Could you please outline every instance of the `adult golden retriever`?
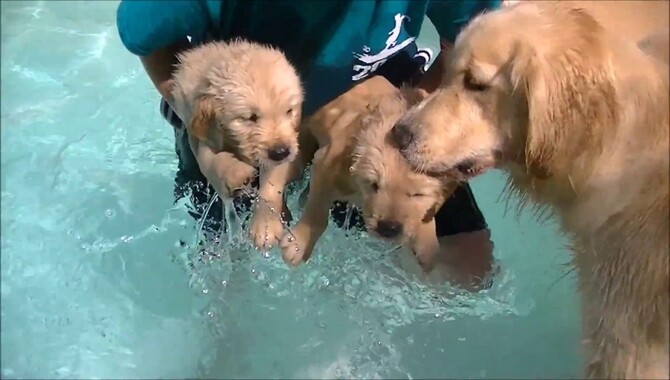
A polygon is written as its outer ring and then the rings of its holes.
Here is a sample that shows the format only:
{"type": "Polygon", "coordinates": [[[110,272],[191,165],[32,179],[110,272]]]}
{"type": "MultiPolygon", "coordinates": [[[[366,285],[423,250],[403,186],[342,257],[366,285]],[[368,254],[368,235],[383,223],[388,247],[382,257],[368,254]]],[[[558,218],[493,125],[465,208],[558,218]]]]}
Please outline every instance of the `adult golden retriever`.
{"type": "Polygon", "coordinates": [[[203,173],[206,169],[218,171],[213,177],[223,178],[227,188],[214,184],[220,197],[230,197],[233,191],[243,186],[256,173],[256,168],[260,167],[259,201],[255,205],[249,229],[254,244],[259,248],[268,248],[277,243],[285,231],[280,215],[280,211],[289,212],[284,203],[283,192],[285,185],[300,172],[300,166],[298,136],[303,98],[303,90],[298,74],[282,52],[276,49],[244,40],[239,39],[228,42],[210,42],[180,53],[178,66],[173,78],[174,84],[172,92],[175,103],[175,110],[186,123],[189,135],[210,146],[212,153],[207,150],[198,150],[198,155],[209,154],[209,157],[198,156],[203,173]],[[212,162],[210,166],[203,168],[203,162],[212,162]]]}
{"type": "Polygon", "coordinates": [[[466,180],[490,168],[498,167],[509,173],[510,188],[527,200],[554,213],[570,238],[583,304],[584,337],[590,352],[585,374],[589,379],[669,378],[669,270],[670,198],[669,95],[667,49],[660,43],[667,40],[667,27],[639,41],[615,27],[617,21],[591,12],[580,2],[518,2],[474,19],[457,38],[444,82],[438,90],[406,114],[391,131],[400,150],[413,167],[436,176],[466,180]]]}
{"type": "MultiPolygon", "coordinates": [[[[309,258],[318,240],[327,226],[331,205],[337,200],[350,202],[361,207],[367,230],[373,235],[408,245],[426,271],[431,271],[439,246],[435,227],[434,214],[456,188],[457,181],[445,181],[413,172],[394,147],[388,137],[388,133],[395,123],[411,105],[424,98],[424,92],[407,88],[399,90],[384,78],[379,76],[364,81],[323,107],[317,112],[305,120],[302,129],[313,136],[318,144],[318,149],[314,155],[308,196],[302,217],[280,243],[284,260],[290,265],[297,265],[309,258]]],[[[308,150],[307,146],[301,144],[301,149],[308,150]]]]}

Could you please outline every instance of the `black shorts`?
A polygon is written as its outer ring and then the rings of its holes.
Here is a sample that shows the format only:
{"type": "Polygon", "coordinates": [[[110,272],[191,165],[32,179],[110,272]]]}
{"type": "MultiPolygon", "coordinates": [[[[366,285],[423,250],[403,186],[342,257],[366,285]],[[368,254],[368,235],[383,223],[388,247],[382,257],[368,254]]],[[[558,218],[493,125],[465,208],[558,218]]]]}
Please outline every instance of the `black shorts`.
{"type": "MultiPolygon", "coordinates": [[[[173,126],[175,135],[175,148],[179,161],[174,190],[175,201],[189,195],[193,207],[189,212],[196,220],[200,220],[214,192],[204,176],[200,171],[194,156],[190,148],[186,131],[181,121],[165,101],[161,101],[160,110],[164,118],[173,126]]],[[[487,225],[468,184],[462,184],[436,214],[436,231],[438,237],[488,229],[487,225]]],[[[422,64],[411,60],[405,60],[401,54],[391,66],[389,62],[380,68],[379,72],[397,86],[403,82],[396,80],[401,72],[410,72],[422,64]],[[387,66],[393,70],[384,70],[387,66]]],[[[341,228],[355,228],[364,229],[364,223],[358,210],[354,209],[350,217],[348,226],[344,225],[346,220],[347,206],[345,202],[335,202],[331,210],[331,215],[336,224],[341,228]]],[[[217,198],[216,202],[209,212],[204,224],[206,230],[217,231],[221,228],[222,214],[221,200],[217,198]]],[[[234,203],[238,211],[244,211],[249,209],[251,204],[250,199],[243,196],[235,199],[234,203]]]]}

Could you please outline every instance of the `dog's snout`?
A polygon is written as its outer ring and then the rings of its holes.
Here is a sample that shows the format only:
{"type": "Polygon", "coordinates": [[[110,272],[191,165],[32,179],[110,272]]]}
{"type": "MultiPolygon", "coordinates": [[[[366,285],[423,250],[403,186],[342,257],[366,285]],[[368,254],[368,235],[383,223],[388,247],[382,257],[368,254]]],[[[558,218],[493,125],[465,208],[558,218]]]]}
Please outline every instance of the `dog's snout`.
{"type": "Polygon", "coordinates": [[[268,150],[268,156],[271,160],[276,161],[281,161],[288,157],[290,154],[290,150],[288,147],[281,145],[283,146],[276,146],[268,150]]]}
{"type": "Polygon", "coordinates": [[[410,128],[408,124],[402,122],[398,122],[392,129],[392,136],[399,149],[403,150],[409,147],[412,142],[414,135],[410,128]]]}
{"type": "Polygon", "coordinates": [[[402,231],[402,225],[398,222],[386,220],[379,220],[376,227],[376,232],[381,236],[387,238],[393,238],[399,235],[402,231]]]}

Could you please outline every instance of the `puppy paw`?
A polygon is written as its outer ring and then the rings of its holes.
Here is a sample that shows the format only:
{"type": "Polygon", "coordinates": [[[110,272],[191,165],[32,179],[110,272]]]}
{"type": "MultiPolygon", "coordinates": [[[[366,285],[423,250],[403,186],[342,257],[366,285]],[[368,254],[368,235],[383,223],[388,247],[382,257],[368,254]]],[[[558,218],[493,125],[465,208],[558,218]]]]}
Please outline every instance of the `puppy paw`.
{"type": "Polygon", "coordinates": [[[241,161],[236,161],[228,164],[223,170],[222,180],[225,188],[228,193],[228,197],[235,196],[237,191],[244,187],[247,184],[256,176],[257,172],[254,167],[241,161]]]}
{"type": "Polygon", "coordinates": [[[278,243],[284,232],[284,226],[281,219],[280,212],[281,209],[277,209],[270,205],[265,204],[261,199],[256,205],[250,222],[249,233],[253,243],[257,249],[268,250],[278,243]]]}
{"type": "Polygon", "coordinates": [[[296,266],[310,257],[314,246],[310,241],[309,234],[309,228],[301,224],[297,224],[290,232],[283,236],[280,242],[280,246],[282,253],[283,260],[290,266],[296,266]]]}

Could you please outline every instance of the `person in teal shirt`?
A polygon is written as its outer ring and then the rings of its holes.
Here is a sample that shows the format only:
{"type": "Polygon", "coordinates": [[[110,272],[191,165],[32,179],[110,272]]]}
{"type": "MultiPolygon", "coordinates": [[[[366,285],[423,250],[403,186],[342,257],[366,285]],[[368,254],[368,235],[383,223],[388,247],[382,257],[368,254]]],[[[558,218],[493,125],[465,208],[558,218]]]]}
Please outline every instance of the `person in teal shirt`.
{"type": "MultiPolygon", "coordinates": [[[[443,41],[452,43],[461,28],[480,12],[498,7],[501,1],[489,0],[375,0],[179,0],[164,1],[122,0],[117,11],[117,27],[121,41],[128,51],[140,57],[146,71],[162,97],[160,108],[162,114],[174,127],[179,164],[175,189],[177,199],[189,194],[195,208],[190,211],[194,218],[200,218],[212,191],[207,179],[200,171],[182,123],[170,107],[170,80],[178,51],[211,40],[226,40],[238,37],[274,46],[284,51],[290,62],[297,68],[303,82],[306,96],[302,115],[308,115],[350,89],[358,82],[375,75],[382,75],[395,85],[410,84],[420,86],[431,92],[438,86],[441,75],[441,65],[435,63],[426,74],[423,69],[433,52],[419,49],[415,43],[425,17],[429,18],[443,41]]],[[[459,188],[436,215],[437,231],[442,246],[454,262],[467,262],[473,265],[475,277],[482,277],[492,262],[492,245],[487,225],[469,187],[466,183],[459,188]]],[[[344,227],[345,204],[335,203],[332,214],[339,227],[344,227]]],[[[208,225],[214,229],[220,228],[221,216],[220,212],[209,212],[208,225]]],[[[237,199],[236,204],[248,207],[248,199],[237,199]]],[[[357,227],[362,228],[360,217],[351,218],[357,227]]]]}

